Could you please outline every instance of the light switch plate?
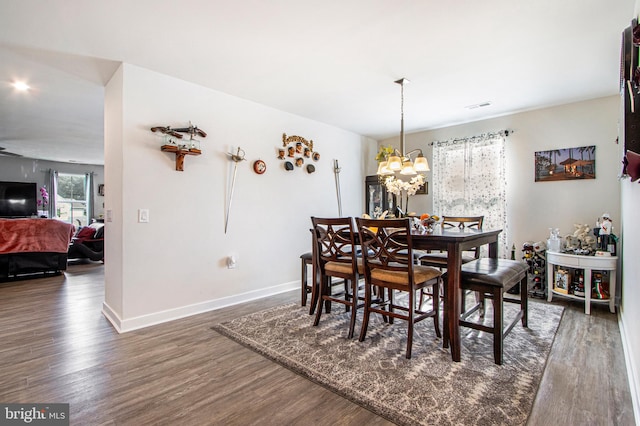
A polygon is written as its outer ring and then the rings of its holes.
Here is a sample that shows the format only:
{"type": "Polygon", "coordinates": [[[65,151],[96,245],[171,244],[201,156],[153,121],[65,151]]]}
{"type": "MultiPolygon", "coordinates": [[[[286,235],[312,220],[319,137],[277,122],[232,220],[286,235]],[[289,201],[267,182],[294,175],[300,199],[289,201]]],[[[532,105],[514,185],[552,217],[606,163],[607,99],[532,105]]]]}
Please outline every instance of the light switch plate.
{"type": "Polygon", "coordinates": [[[149,210],[147,209],[139,209],[138,212],[138,222],[141,223],[148,223],[149,221],[149,210]]]}

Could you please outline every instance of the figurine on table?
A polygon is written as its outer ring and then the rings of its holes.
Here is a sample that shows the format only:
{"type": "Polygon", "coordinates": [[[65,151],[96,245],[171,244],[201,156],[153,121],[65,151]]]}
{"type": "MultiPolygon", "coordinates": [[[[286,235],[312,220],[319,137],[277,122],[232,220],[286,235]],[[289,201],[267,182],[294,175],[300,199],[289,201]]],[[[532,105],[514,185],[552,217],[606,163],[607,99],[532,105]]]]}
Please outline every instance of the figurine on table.
{"type": "Polygon", "coordinates": [[[612,232],[613,228],[611,219],[608,213],[604,213],[597,223],[599,225],[598,234],[598,251],[603,253],[608,252],[614,255],[616,251],[615,246],[615,242],[617,239],[612,232]]]}
{"type": "Polygon", "coordinates": [[[604,213],[602,216],[600,223],[600,230],[599,235],[610,235],[612,231],[612,222],[608,213],[604,213]]]}

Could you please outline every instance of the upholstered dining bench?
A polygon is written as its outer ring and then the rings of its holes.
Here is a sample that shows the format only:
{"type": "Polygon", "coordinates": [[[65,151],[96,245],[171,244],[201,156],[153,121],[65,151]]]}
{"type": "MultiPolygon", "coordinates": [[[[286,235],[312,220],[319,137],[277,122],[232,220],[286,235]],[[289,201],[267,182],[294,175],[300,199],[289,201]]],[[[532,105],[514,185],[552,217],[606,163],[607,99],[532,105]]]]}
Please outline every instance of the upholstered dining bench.
{"type": "MultiPolygon", "coordinates": [[[[513,260],[489,258],[481,258],[462,265],[460,285],[462,290],[472,290],[480,293],[479,302],[461,314],[459,321],[460,326],[468,327],[474,329],[487,332],[493,334],[494,357],[495,363],[499,365],[503,364],[503,341],[519,320],[521,320],[523,327],[527,327],[528,292],[527,287],[527,265],[523,262],[513,260]],[[480,317],[484,318],[484,303],[486,298],[493,299],[493,326],[468,321],[469,316],[480,309],[480,317]],[[519,304],[521,309],[505,330],[503,322],[504,318],[503,305],[505,301],[511,303],[519,304]],[[520,299],[503,298],[503,293],[520,284],[520,299]]],[[[445,330],[443,342],[444,348],[448,347],[448,327],[445,319],[445,330]]]]}

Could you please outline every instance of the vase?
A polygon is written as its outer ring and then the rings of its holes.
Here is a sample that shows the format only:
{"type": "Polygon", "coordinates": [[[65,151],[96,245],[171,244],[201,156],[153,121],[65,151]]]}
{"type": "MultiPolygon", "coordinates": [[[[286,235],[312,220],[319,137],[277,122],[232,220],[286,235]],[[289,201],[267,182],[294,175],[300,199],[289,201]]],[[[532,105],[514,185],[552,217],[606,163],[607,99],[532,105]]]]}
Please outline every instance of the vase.
{"type": "Polygon", "coordinates": [[[423,226],[425,227],[425,231],[428,233],[432,233],[434,231],[435,225],[437,223],[435,220],[431,219],[426,219],[422,221],[423,226]]]}
{"type": "Polygon", "coordinates": [[[402,194],[401,194],[397,196],[398,200],[397,205],[395,209],[395,216],[398,218],[404,218],[409,216],[408,205],[409,198],[407,194],[405,200],[404,204],[404,208],[403,206],[402,197],[403,199],[402,194]]]}

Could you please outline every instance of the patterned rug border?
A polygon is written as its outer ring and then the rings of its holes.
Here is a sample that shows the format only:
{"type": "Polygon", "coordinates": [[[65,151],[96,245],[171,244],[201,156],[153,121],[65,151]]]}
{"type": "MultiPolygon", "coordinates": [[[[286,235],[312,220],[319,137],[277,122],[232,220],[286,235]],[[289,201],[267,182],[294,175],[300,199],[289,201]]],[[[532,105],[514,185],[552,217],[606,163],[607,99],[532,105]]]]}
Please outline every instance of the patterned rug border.
{"type": "MultiPolygon", "coordinates": [[[[240,334],[228,329],[222,323],[211,327],[211,329],[234,341],[266,358],[295,373],[352,402],[393,423],[401,425],[414,425],[414,421],[401,413],[390,413],[382,407],[374,406],[368,401],[356,394],[341,390],[335,385],[312,374],[312,371],[305,367],[298,361],[287,357],[271,350],[269,348],[263,349],[261,344],[240,334]],[[397,418],[402,416],[402,420],[397,418]]],[[[279,308],[290,307],[297,307],[296,302],[266,309],[256,313],[265,313],[279,308]]],[[[357,334],[353,339],[357,339],[357,334]]]]}
{"type": "MultiPolygon", "coordinates": [[[[398,423],[398,418],[394,419],[391,414],[370,405],[368,401],[360,398],[356,395],[340,390],[338,387],[331,383],[315,377],[309,369],[302,366],[300,362],[279,354],[277,352],[273,353],[268,349],[264,350],[259,343],[245,337],[228,329],[224,328],[223,324],[219,324],[211,327],[211,329],[234,341],[266,358],[291,371],[356,404],[394,423],[404,425],[410,425],[408,418],[402,423],[398,423]]],[[[293,304],[281,305],[278,307],[292,306],[294,307],[298,304],[292,303],[293,304]]],[[[271,308],[259,312],[271,311],[276,308],[271,308]]],[[[402,417],[406,417],[401,414],[402,417]]]]}
{"type": "MultiPolygon", "coordinates": [[[[229,328],[229,324],[247,318],[260,316],[285,309],[289,310],[306,309],[293,302],[265,309],[214,325],[211,329],[268,359],[350,401],[398,425],[416,425],[416,419],[394,409],[390,409],[383,404],[376,400],[372,400],[361,393],[339,388],[340,383],[336,382],[317,372],[302,362],[265,345],[261,342],[246,336],[229,328]]],[[[534,301],[529,304],[530,310],[535,306],[540,305],[558,311],[558,320],[553,331],[535,387],[535,391],[528,408],[523,424],[528,420],[532,407],[540,387],[540,383],[548,362],[550,351],[556,337],[558,327],[565,313],[564,307],[556,305],[549,305],[534,301]]],[[[366,342],[358,342],[359,321],[357,325],[356,335],[349,343],[366,344],[366,342]]],[[[327,321],[326,314],[322,321],[327,321]]],[[[311,323],[313,316],[308,316],[311,323]]]]}

